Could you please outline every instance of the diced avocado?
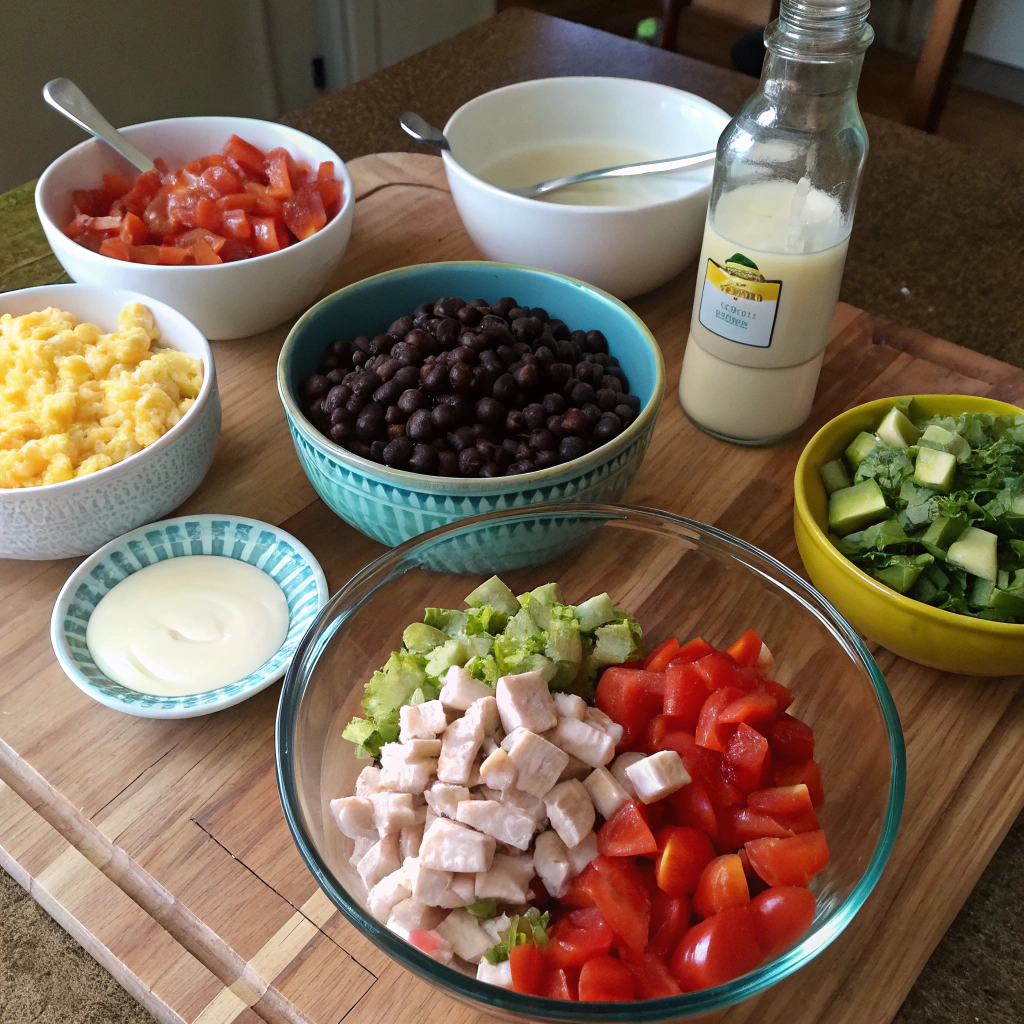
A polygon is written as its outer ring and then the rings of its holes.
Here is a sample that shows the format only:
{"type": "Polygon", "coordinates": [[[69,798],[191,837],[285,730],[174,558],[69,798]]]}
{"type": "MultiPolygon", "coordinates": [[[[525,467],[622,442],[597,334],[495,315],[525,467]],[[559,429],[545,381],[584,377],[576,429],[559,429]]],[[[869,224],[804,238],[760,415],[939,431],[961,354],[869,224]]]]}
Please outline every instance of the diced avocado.
{"type": "Polygon", "coordinates": [[[937,563],[933,563],[925,567],[924,574],[939,591],[946,590],[950,582],[950,578],[937,563]]]}
{"type": "Polygon", "coordinates": [[[1024,590],[1024,568],[1018,569],[1014,572],[1011,584],[1011,588],[1024,590]]]}
{"type": "Polygon", "coordinates": [[[1016,554],[1024,558],[1024,540],[1012,539],[1008,542],[1011,548],[1016,554]]]}
{"type": "Polygon", "coordinates": [[[949,547],[946,557],[947,564],[963,568],[969,573],[994,582],[997,577],[997,547],[998,539],[995,534],[973,527],[967,527],[956,541],[949,547]]]}
{"type": "Polygon", "coordinates": [[[996,587],[1000,589],[1007,589],[1010,585],[1010,574],[1008,570],[999,569],[997,572],[996,587]]]}
{"type": "Polygon", "coordinates": [[[913,396],[902,396],[895,399],[892,406],[897,409],[909,418],[912,417],[912,413],[914,402],[913,396]]]}
{"type": "Polygon", "coordinates": [[[583,654],[578,621],[571,619],[552,619],[546,634],[547,640],[544,655],[555,662],[568,662],[577,663],[581,661],[583,654]]]}
{"type": "Polygon", "coordinates": [[[450,638],[446,643],[431,650],[427,657],[425,668],[426,674],[432,678],[441,679],[452,665],[464,665],[475,652],[468,650],[463,639],[457,638],[450,638]]]}
{"type": "Polygon", "coordinates": [[[867,454],[881,443],[875,435],[865,432],[861,432],[854,439],[845,451],[845,457],[855,471],[867,454]]]}
{"type": "Polygon", "coordinates": [[[1017,515],[1024,515],[1024,494],[1018,493],[1014,493],[1010,498],[1008,510],[1011,513],[1017,515]]]}
{"type": "Polygon", "coordinates": [[[476,607],[488,605],[511,616],[519,610],[520,604],[509,588],[495,575],[473,590],[465,599],[466,604],[471,607],[476,607]]]}
{"type": "Polygon", "coordinates": [[[842,461],[838,459],[827,463],[820,468],[819,472],[827,494],[852,486],[852,481],[842,461]]]}
{"type": "Polygon", "coordinates": [[[838,540],[837,548],[848,557],[867,551],[876,550],[882,551],[908,543],[909,539],[897,519],[887,519],[838,540]]]}
{"type": "Polygon", "coordinates": [[[627,623],[615,623],[599,627],[595,632],[595,645],[591,655],[597,665],[607,665],[618,664],[628,659],[633,645],[632,631],[627,623]]]}
{"type": "Polygon", "coordinates": [[[1024,616],[1024,597],[1011,593],[1004,589],[994,588],[991,593],[987,605],[988,609],[1017,618],[1024,616]]]}
{"type": "Polygon", "coordinates": [[[916,583],[931,560],[931,555],[922,555],[896,564],[872,571],[872,575],[882,583],[901,594],[907,593],[916,583]]]}
{"type": "Polygon", "coordinates": [[[887,517],[889,511],[880,488],[874,479],[869,479],[861,483],[833,493],[829,501],[829,525],[832,530],[843,536],[861,529],[887,517]]]}
{"type": "Polygon", "coordinates": [[[425,653],[446,642],[449,638],[443,631],[425,623],[415,622],[409,625],[403,633],[403,642],[406,648],[414,652],[425,653]]]}
{"type": "Polygon", "coordinates": [[[917,442],[922,433],[898,407],[894,406],[885,416],[876,431],[877,436],[886,444],[894,448],[905,448],[917,442]]]}
{"type": "Polygon", "coordinates": [[[614,604],[606,592],[595,596],[575,607],[575,613],[581,631],[590,632],[602,625],[616,618],[614,604]]]}
{"type": "Polygon", "coordinates": [[[948,493],[951,489],[956,467],[956,458],[951,453],[930,448],[920,448],[916,459],[913,479],[918,485],[943,493],[948,493]]]}
{"type": "Polygon", "coordinates": [[[918,443],[920,448],[933,448],[950,453],[960,462],[966,461],[969,457],[971,451],[970,446],[964,437],[937,424],[933,424],[927,427],[918,443]]]}
{"type": "Polygon", "coordinates": [[[974,580],[968,595],[968,602],[972,607],[981,608],[986,608],[990,598],[994,589],[994,585],[991,580],[983,579],[979,577],[974,580]]]}
{"type": "Polygon", "coordinates": [[[948,548],[963,532],[967,526],[966,516],[959,515],[952,517],[937,517],[931,524],[921,539],[922,545],[935,557],[945,560],[948,548]]]}
{"type": "Polygon", "coordinates": [[[560,589],[557,583],[552,582],[544,585],[529,592],[531,597],[536,601],[545,606],[550,606],[563,603],[560,589]]]}
{"type": "Polygon", "coordinates": [[[940,593],[940,589],[934,585],[927,575],[922,573],[908,594],[915,599],[929,604],[940,593]]]}
{"type": "Polygon", "coordinates": [[[450,637],[464,631],[468,618],[467,612],[459,610],[430,607],[425,609],[424,622],[429,625],[443,631],[450,637]]]}

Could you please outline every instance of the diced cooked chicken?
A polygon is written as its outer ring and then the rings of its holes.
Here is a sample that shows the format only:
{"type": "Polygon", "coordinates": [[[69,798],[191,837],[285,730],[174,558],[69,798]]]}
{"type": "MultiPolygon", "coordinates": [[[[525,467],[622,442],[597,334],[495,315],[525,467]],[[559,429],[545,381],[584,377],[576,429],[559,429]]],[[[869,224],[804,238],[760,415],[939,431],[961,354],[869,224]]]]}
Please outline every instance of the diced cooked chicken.
{"type": "Polygon", "coordinates": [[[373,916],[385,923],[395,906],[412,895],[404,867],[402,867],[383,878],[370,889],[367,898],[367,906],[373,916]]]}
{"type": "Polygon", "coordinates": [[[476,700],[465,713],[465,717],[479,722],[484,737],[491,739],[500,734],[501,722],[497,702],[493,694],[476,700]]]}
{"type": "Polygon", "coordinates": [[[501,791],[515,785],[518,778],[518,771],[505,750],[500,747],[496,748],[480,765],[480,776],[483,783],[490,788],[501,791]]]}
{"type": "Polygon", "coordinates": [[[498,679],[495,693],[502,726],[507,734],[520,726],[538,734],[555,727],[557,719],[554,702],[546,681],[537,671],[505,676],[498,679]]]}
{"type": "Polygon", "coordinates": [[[511,846],[524,851],[528,848],[537,825],[535,818],[525,812],[493,800],[467,800],[457,806],[456,820],[511,846]]]}
{"type": "Polygon", "coordinates": [[[441,748],[441,740],[420,740],[403,743],[386,743],[381,750],[382,771],[379,780],[382,789],[405,793],[422,793],[430,783],[438,767],[437,757],[441,748]]]}
{"type": "Polygon", "coordinates": [[[527,889],[535,873],[534,866],[534,858],[528,854],[518,855],[496,854],[491,867],[488,871],[477,875],[475,881],[475,897],[481,899],[492,897],[511,904],[521,904],[527,902],[527,889]]]}
{"type": "Polygon", "coordinates": [[[442,701],[437,699],[417,705],[403,705],[400,710],[400,730],[399,739],[403,743],[413,739],[434,739],[445,731],[447,724],[447,719],[442,701]]]}
{"type": "Polygon", "coordinates": [[[425,820],[425,808],[418,798],[409,793],[383,792],[374,795],[370,800],[373,806],[374,824],[381,835],[397,834],[404,828],[421,823],[425,820]]]}
{"type": "Polygon", "coordinates": [[[575,873],[567,848],[554,830],[549,830],[540,834],[535,841],[534,858],[534,868],[550,895],[556,898],[564,896],[575,873]]]}
{"type": "Polygon", "coordinates": [[[518,771],[517,788],[542,799],[556,782],[569,762],[569,756],[561,749],[542,737],[524,728],[517,736],[508,753],[518,771]]]}
{"type": "Polygon", "coordinates": [[[589,794],[582,784],[576,780],[570,780],[557,785],[545,796],[544,800],[551,825],[568,849],[575,847],[592,831],[595,821],[595,809],[589,794]]]}
{"type": "Polygon", "coordinates": [[[507,932],[511,923],[507,913],[503,913],[498,916],[481,922],[484,929],[493,941],[493,945],[497,945],[502,941],[501,936],[503,932],[507,932]]]}
{"type": "Polygon", "coordinates": [[[589,724],[599,729],[609,736],[614,747],[621,742],[624,731],[621,725],[614,722],[606,713],[595,707],[587,707],[584,720],[589,724]]]}
{"type": "Polygon", "coordinates": [[[373,765],[370,765],[362,769],[356,781],[355,790],[355,795],[361,797],[368,797],[380,791],[382,787],[380,783],[381,769],[373,765]]]}
{"type": "Polygon", "coordinates": [[[434,930],[451,945],[456,955],[469,962],[476,962],[494,945],[476,918],[463,909],[455,909],[434,930]]]}
{"type": "Polygon", "coordinates": [[[384,836],[368,850],[358,863],[356,870],[368,891],[382,879],[401,867],[401,863],[398,838],[398,834],[389,834],[384,836]]]}
{"type": "Polygon", "coordinates": [[[558,692],[553,695],[556,712],[559,717],[573,718],[582,721],[586,716],[587,704],[579,695],[558,692]]]}
{"type": "Polygon", "coordinates": [[[494,690],[487,685],[478,681],[464,667],[452,665],[447,671],[444,684],[439,694],[439,698],[444,707],[465,712],[476,700],[486,697],[495,695],[494,690]]]}
{"type": "Polygon", "coordinates": [[[510,787],[501,793],[499,799],[505,805],[519,809],[533,817],[538,823],[537,827],[540,828],[547,819],[547,813],[543,800],[535,795],[527,793],[516,787],[510,787]]]}
{"type": "Polygon", "coordinates": [[[590,796],[596,810],[606,819],[610,818],[622,805],[631,799],[629,794],[614,777],[608,769],[602,767],[594,770],[583,780],[583,784],[590,796]]]}
{"type": "Polygon", "coordinates": [[[436,927],[446,916],[444,911],[426,905],[413,897],[402,901],[394,907],[386,922],[388,928],[403,938],[408,939],[410,932],[417,929],[430,930],[436,927]]]}
{"type": "Polygon", "coordinates": [[[436,782],[425,791],[424,796],[429,807],[439,816],[443,816],[455,820],[458,803],[471,798],[470,790],[466,787],[439,782],[436,782]]]}
{"type": "Polygon", "coordinates": [[[456,906],[467,906],[476,901],[475,886],[476,874],[467,872],[455,872],[448,892],[458,901],[456,906]]]}
{"type": "Polygon", "coordinates": [[[443,735],[442,747],[437,767],[437,776],[440,781],[451,784],[464,786],[470,783],[473,772],[474,762],[483,740],[483,730],[479,719],[464,716],[450,724],[443,735]]]}
{"type": "Polygon", "coordinates": [[[598,856],[597,839],[596,833],[592,832],[587,836],[575,847],[568,850],[575,876],[579,874],[598,856]]]}
{"type": "Polygon", "coordinates": [[[406,879],[412,896],[422,904],[434,907],[444,906],[446,902],[445,896],[452,882],[453,872],[424,867],[421,859],[417,857],[405,861],[406,879]]]}
{"type": "Polygon", "coordinates": [[[626,769],[626,773],[633,785],[639,800],[646,804],[660,800],[690,783],[691,779],[678,753],[672,749],[658,752],[632,764],[626,769]]]}
{"type": "Polygon", "coordinates": [[[359,838],[354,841],[354,848],[351,856],[349,862],[353,867],[358,867],[359,863],[365,855],[379,840],[375,829],[375,834],[373,838],[359,838]]]}
{"type": "Polygon", "coordinates": [[[621,754],[615,759],[609,767],[609,771],[629,795],[631,799],[635,799],[637,794],[633,784],[627,773],[627,769],[632,765],[644,759],[646,755],[632,750],[621,754]]]}
{"type": "Polygon", "coordinates": [[[485,735],[480,752],[483,758],[489,757],[496,749],[501,749],[497,741],[491,736],[485,735]]]}
{"type": "Polygon", "coordinates": [[[548,739],[569,754],[580,759],[592,768],[604,766],[610,762],[614,756],[614,744],[608,734],[592,724],[573,718],[560,718],[555,728],[546,735],[548,739]]]}
{"type": "Polygon", "coordinates": [[[476,831],[461,824],[439,817],[426,829],[420,850],[421,866],[442,870],[475,873],[490,869],[496,847],[496,838],[476,831]]]}
{"type": "Polygon", "coordinates": [[[377,832],[374,820],[374,809],[370,798],[353,796],[338,798],[330,801],[330,808],[339,829],[342,833],[352,839],[377,837],[377,832]]]}
{"type": "Polygon", "coordinates": [[[476,976],[477,980],[500,987],[511,990],[513,986],[512,979],[511,963],[508,959],[496,965],[491,965],[485,958],[478,963],[476,976]]]}
{"type": "Polygon", "coordinates": [[[403,859],[414,858],[418,856],[420,846],[425,829],[425,823],[419,823],[414,825],[403,827],[399,834],[400,855],[403,859]]]}
{"type": "Polygon", "coordinates": [[[582,781],[590,774],[593,769],[590,765],[575,756],[570,754],[568,763],[566,767],[559,776],[558,782],[575,779],[582,781]]]}
{"type": "Polygon", "coordinates": [[[505,735],[501,742],[501,747],[507,751],[510,750],[518,738],[525,730],[521,728],[518,728],[505,735]]]}

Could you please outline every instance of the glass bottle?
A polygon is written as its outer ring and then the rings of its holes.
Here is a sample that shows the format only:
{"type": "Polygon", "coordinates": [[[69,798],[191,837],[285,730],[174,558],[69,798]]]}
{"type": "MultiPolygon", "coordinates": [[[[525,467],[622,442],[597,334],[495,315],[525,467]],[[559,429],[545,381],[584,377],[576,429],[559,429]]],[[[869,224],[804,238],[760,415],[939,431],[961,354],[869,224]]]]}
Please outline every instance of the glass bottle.
{"type": "Polygon", "coordinates": [[[874,35],[866,20],[871,0],[782,0],[779,18],[765,30],[767,54],[759,89],[748,99],[719,140],[690,330],[679,386],[680,401],[687,416],[702,429],[725,440],[748,445],[772,444],[797,430],[809,416],[838,295],[868,142],[855,95],[864,54],[874,35]]]}

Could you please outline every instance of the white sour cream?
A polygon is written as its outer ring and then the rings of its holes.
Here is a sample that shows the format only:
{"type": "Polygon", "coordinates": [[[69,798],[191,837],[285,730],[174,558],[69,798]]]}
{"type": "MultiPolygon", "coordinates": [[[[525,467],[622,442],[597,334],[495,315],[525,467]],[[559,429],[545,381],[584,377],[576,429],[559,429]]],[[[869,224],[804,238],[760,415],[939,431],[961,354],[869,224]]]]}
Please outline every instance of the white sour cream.
{"type": "Polygon", "coordinates": [[[245,562],[222,556],[195,555],[168,559],[140,569],[115,586],[99,602],[88,620],[86,643],[98,667],[111,679],[138,692],[159,696],[183,696],[203,692],[236,682],[261,666],[278,650],[288,631],[289,615],[285,593],[267,573],[245,562]]]}

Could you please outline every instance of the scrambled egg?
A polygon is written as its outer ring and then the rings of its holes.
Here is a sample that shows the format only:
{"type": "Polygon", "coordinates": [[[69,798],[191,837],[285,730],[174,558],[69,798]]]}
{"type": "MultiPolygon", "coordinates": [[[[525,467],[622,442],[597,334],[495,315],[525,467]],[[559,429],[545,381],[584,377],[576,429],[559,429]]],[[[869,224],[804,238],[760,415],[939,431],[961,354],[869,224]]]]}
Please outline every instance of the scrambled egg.
{"type": "Polygon", "coordinates": [[[101,470],[125,459],[157,440],[180,420],[194,402],[202,383],[203,369],[200,359],[177,351],[155,347],[161,335],[148,308],[134,302],[120,312],[117,331],[106,335],[94,324],[80,322],[69,313],[53,308],[17,317],[0,316],[0,489],[54,484],[101,470]]]}

